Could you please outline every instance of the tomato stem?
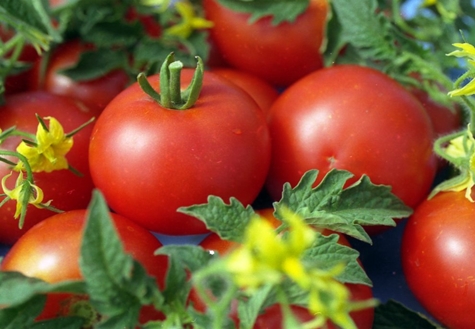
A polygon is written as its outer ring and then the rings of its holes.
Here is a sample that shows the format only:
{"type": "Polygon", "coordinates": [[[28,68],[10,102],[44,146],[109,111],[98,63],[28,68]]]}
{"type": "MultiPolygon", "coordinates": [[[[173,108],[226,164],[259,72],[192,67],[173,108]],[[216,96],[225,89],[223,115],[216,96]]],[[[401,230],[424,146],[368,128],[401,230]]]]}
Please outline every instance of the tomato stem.
{"type": "Polygon", "coordinates": [[[159,73],[160,93],[157,92],[151,85],[144,73],[140,73],[137,78],[139,84],[143,91],[163,107],[165,108],[182,110],[190,108],[196,103],[202,88],[204,72],[204,64],[200,57],[196,57],[197,61],[197,65],[191,82],[185,90],[181,90],[181,72],[183,68],[183,63],[179,61],[175,61],[173,51],[167,57],[163,63],[159,73]]]}

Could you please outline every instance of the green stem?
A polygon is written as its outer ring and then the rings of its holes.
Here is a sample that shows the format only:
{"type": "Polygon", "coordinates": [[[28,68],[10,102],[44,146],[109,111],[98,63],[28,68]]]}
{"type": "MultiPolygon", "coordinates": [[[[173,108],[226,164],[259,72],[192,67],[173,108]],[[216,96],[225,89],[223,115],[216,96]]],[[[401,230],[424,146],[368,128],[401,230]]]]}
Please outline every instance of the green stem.
{"type": "Polygon", "coordinates": [[[174,61],[174,54],[170,53],[164,61],[159,74],[160,90],[159,94],[150,84],[144,73],[140,73],[137,78],[138,83],[144,92],[164,108],[182,110],[190,108],[196,103],[203,85],[204,71],[204,64],[200,57],[196,57],[197,61],[197,65],[192,79],[188,87],[184,90],[181,89],[181,72],[183,68],[183,63],[179,61],[174,61]]]}

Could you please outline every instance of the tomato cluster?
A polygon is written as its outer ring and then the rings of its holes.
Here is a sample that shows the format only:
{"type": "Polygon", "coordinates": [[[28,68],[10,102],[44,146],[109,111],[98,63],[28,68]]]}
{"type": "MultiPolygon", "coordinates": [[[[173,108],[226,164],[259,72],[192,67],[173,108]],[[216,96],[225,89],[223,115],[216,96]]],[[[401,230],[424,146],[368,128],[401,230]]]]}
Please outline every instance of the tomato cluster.
{"type": "MultiPolygon", "coordinates": [[[[233,197],[245,205],[267,207],[280,199],[284,183],[296,185],[305,172],[314,168],[320,172],[315,187],[331,169],[344,169],[354,174],[348,186],[367,174],[373,183],[391,186],[393,193],[415,211],[407,223],[402,246],[402,261],[409,286],[428,312],[450,328],[470,328],[475,321],[470,311],[475,302],[474,269],[470,262],[474,207],[461,192],[446,192],[427,200],[437,174],[444,168],[433,151],[434,138],[461,129],[462,118],[460,109],[450,110],[433,100],[422,90],[408,88],[375,68],[353,64],[324,65],[322,50],[331,6],[326,0],[311,0],[308,9],[294,21],[274,26],[269,16],[248,24],[250,15],[229,9],[216,0],[203,0],[204,16],[215,24],[210,33],[210,41],[219,57],[219,67],[207,62],[205,71],[199,77],[200,61],[196,69],[188,67],[171,72],[174,61],[158,74],[147,76],[147,83],[133,82],[124,69],[114,69],[101,77],[77,82],[60,71],[78,62],[80,55],[94,47],[73,38],[53,50],[45,67],[44,59],[25,52],[23,59],[31,63],[31,69],[7,80],[4,104],[0,106],[0,127],[2,131],[13,126],[29,134],[35,134],[38,122],[35,116],[56,118],[68,132],[94,117],[95,121],[74,135],[74,146],[67,157],[69,163],[80,175],[66,169],[45,173],[34,173],[34,180],[55,207],[66,212],[58,214],[29,205],[25,224],[21,230],[14,219],[15,199],[0,206],[0,243],[13,245],[0,265],[2,271],[16,271],[51,282],[82,278],[77,261],[83,225],[92,191],[97,188],[104,194],[125,249],[138,260],[163,288],[167,262],[165,256],[154,257],[152,253],[162,245],[150,232],[175,236],[206,234],[210,232],[201,220],[176,211],[181,207],[204,203],[211,194],[227,200],[233,197]],[[199,96],[188,103],[197,79],[199,83],[199,96]],[[152,88],[154,97],[144,87],[144,83],[152,88]]],[[[258,317],[255,328],[278,328],[282,318],[280,307],[272,306],[258,317]]],[[[66,311],[56,305],[77,296],[51,296],[47,309],[38,319],[49,318],[66,311]]],[[[211,233],[200,245],[226,254],[233,245],[211,233]]],[[[369,310],[352,314],[359,328],[371,328],[375,312],[369,310]]],[[[348,284],[354,300],[372,298],[370,286],[348,284]]],[[[20,135],[2,141],[2,150],[14,151],[22,139],[20,135]]],[[[306,309],[292,305],[295,316],[302,322],[312,317],[306,309]]],[[[162,315],[143,308],[141,321],[160,319],[162,315]]],[[[0,162],[0,178],[11,172],[11,163],[0,162]]],[[[368,233],[377,234],[383,228],[367,227],[368,233]]],[[[5,186],[14,189],[14,179],[10,177],[5,186]]],[[[196,306],[201,302],[192,295],[191,299],[196,306]]],[[[10,37],[0,29],[3,39],[10,37]]],[[[350,245],[343,235],[341,243],[350,245]]]]}

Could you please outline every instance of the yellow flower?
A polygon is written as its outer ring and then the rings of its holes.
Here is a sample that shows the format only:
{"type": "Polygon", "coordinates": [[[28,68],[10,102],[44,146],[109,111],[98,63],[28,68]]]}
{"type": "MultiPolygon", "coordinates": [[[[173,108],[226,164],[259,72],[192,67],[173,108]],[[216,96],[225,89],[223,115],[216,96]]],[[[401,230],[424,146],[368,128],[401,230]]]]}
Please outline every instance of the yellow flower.
{"type": "MultiPolygon", "coordinates": [[[[44,119],[49,119],[49,128],[47,131],[40,122],[38,125],[36,136],[36,143],[33,144],[22,141],[17,148],[17,152],[26,157],[33,172],[50,172],[55,170],[68,169],[68,163],[65,156],[73,146],[73,138],[65,135],[63,128],[59,122],[54,117],[47,117],[44,119]]],[[[20,162],[13,168],[18,171],[25,169],[24,168],[24,164],[20,162]]]]}
{"type": "Polygon", "coordinates": [[[314,242],[316,232],[307,226],[299,216],[291,214],[285,216],[290,228],[287,236],[284,238],[277,234],[274,227],[265,219],[258,217],[252,219],[247,229],[243,243],[240,247],[230,254],[227,262],[227,266],[230,271],[235,274],[236,281],[239,286],[252,290],[266,283],[279,283],[286,275],[295,281],[307,285],[309,279],[305,267],[301,260],[302,253],[314,242]]]}
{"type": "MultiPolygon", "coordinates": [[[[454,46],[461,49],[448,53],[447,56],[454,56],[460,58],[466,58],[467,62],[470,66],[475,67],[475,47],[468,43],[455,43],[454,46]]],[[[468,96],[474,94],[475,94],[475,80],[473,79],[462,87],[449,92],[448,95],[452,97],[453,96],[460,96],[464,95],[468,96]]]]}
{"type": "Polygon", "coordinates": [[[424,0],[424,2],[422,4],[423,7],[426,7],[430,6],[435,5],[437,4],[437,0],[424,0]]]}
{"type": "Polygon", "coordinates": [[[470,130],[469,126],[465,134],[455,138],[450,141],[445,153],[455,159],[464,159],[469,162],[467,168],[462,168],[462,179],[456,182],[458,183],[453,185],[443,190],[448,191],[454,191],[456,192],[466,190],[465,197],[472,202],[474,201],[471,196],[472,189],[475,184],[474,180],[475,166],[475,140],[470,130]]]}
{"type": "Polygon", "coordinates": [[[6,196],[11,199],[16,201],[16,210],[14,216],[15,219],[19,217],[22,211],[23,207],[22,200],[24,197],[25,193],[29,193],[28,203],[33,205],[38,208],[42,208],[50,203],[42,204],[44,196],[43,191],[37,185],[31,184],[23,179],[23,172],[19,172],[14,188],[10,191],[6,186],[6,180],[12,175],[12,171],[11,173],[4,176],[1,181],[2,188],[6,196]]]}
{"type": "Polygon", "coordinates": [[[211,28],[213,25],[213,23],[201,17],[196,16],[192,4],[187,1],[180,1],[175,4],[176,9],[181,17],[181,22],[166,29],[164,32],[166,35],[170,35],[178,37],[185,39],[191,35],[194,30],[198,29],[202,29],[211,28]]]}

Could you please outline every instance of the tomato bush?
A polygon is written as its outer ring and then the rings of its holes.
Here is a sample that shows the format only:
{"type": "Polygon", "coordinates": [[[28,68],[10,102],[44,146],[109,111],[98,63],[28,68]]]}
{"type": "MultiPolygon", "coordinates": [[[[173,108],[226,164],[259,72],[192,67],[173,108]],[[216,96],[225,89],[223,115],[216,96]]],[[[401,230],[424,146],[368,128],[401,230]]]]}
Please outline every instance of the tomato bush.
{"type": "MultiPolygon", "coordinates": [[[[4,105],[0,107],[0,128],[4,130],[13,126],[18,129],[32,134],[36,133],[38,122],[35,113],[42,117],[52,116],[57,119],[62,125],[66,133],[71,132],[92,118],[92,113],[83,105],[69,97],[57,95],[42,91],[28,91],[8,96],[4,105]]],[[[66,157],[70,165],[80,172],[80,177],[68,169],[57,170],[50,173],[42,172],[34,173],[35,184],[41,187],[44,193],[45,201],[53,200],[52,205],[61,210],[69,210],[87,207],[90,201],[93,184],[89,170],[88,156],[89,140],[93,128],[91,124],[73,136],[74,145],[66,157]]],[[[12,244],[27,230],[37,223],[53,214],[50,210],[36,208],[32,206],[28,206],[28,214],[22,229],[18,228],[18,221],[14,219],[16,204],[15,200],[10,200],[0,207],[0,243],[12,244]]],[[[3,150],[15,150],[21,140],[21,136],[12,136],[3,141],[2,146],[3,150]]],[[[4,162],[0,162],[0,176],[3,177],[11,172],[11,166],[4,162]]],[[[6,186],[11,190],[16,180],[12,177],[6,181],[6,186]]]]}
{"type": "MultiPolygon", "coordinates": [[[[267,126],[264,115],[254,100],[240,88],[210,72],[205,72],[201,93],[194,106],[185,110],[172,110],[161,106],[144,93],[139,84],[132,85],[111,101],[97,121],[92,134],[89,152],[91,173],[95,185],[99,188],[114,211],[134,220],[150,230],[164,234],[177,235],[200,234],[208,231],[202,222],[190,216],[176,212],[179,207],[206,202],[208,195],[216,195],[228,200],[232,195],[245,204],[250,204],[257,197],[264,183],[270,160],[270,144],[267,126]]],[[[182,69],[182,86],[186,86],[191,80],[194,73],[192,69],[182,69]]],[[[150,76],[149,80],[154,86],[158,80],[158,76],[150,76]]]]}
{"type": "MultiPolygon", "coordinates": [[[[28,276],[38,278],[51,283],[69,280],[78,280],[82,278],[79,265],[79,257],[83,231],[87,213],[86,209],[77,209],[54,215],[37,224],[21,237],[9,251],[0,265],[1,271],[18,271],[28,276]]],[[[143,265],[148,274],[156,278],[157,285],[163,289],[165,276],[168,265],[167,256],[154,256],[154,251],[163,246],[151,233],[127,218],[116,214],[111,214],[113,221],[126,252],[143,265]]],[[[71,310],[62,306],[66,303],[70,308],[74,308],[74,303],[84,300],[84,296],[70,295],[62,293],[48,295],[47,305],[38,319],[46,319],[66,314],[71,310]]],[[[142,309],[141,322],[159,318],[163,315],[147,306],[142,309]]]]}
{"type": "Polygon", "coordinates": [[[292,22],[283,22],[277,25],[273,25],[271,16],[263,17],[254,22],[249,23],[250,14],[234,11],[226,7],[215,0],[203,0],[203,7],[206,18],[212,21],[214,26],[210,31],[211,38],[217,49],[221,54],[223,59],[233,67],[249,72],[276,86],[287,86],[312,71],[322,68],[323,62],[320,48],[323,42],[328,10],[328,4],[326,0],[311,0],[308,8],[292,22]]]}
{"type": "Polygon", "coordinates": [[[318,169],[320,173],[318,183],[331,168],[348,170],[356,176],[347,183],[353,182],[365,174],[376,184],[391,185],[393,193],[409,206],[414,207],[427,196],[436,172],[436,159],[432,150],[433,130],[428,116],[417,99],[399,84],[382,73],[370,68],[352,65],[342,65],[322,69],[303,78],[284,91],[274,103],[269,112],[269,128],[271,135],[273,153],[266,187],[273,198],[279,200],[284,182],[290,182],[292,186],[296,185],[303,173],[311,169],[318,169]]]}
{"type": "Polygon", "coordinates": [[[443,324],[450,328],[457,329],[473,327],[475,316],[471,310],[475,302],[475,285],[473,278],[475,267],[473,261],[475,225],[474,221],[475,211],[475,204],[467,199],[464,192],[445,192],[435,195],[431,200],[426,200],[417,207],[414,213],[409,219],[403,233],[401,248],[402,263],[405,277],[410,289],[428,312],[443,324]]]}

